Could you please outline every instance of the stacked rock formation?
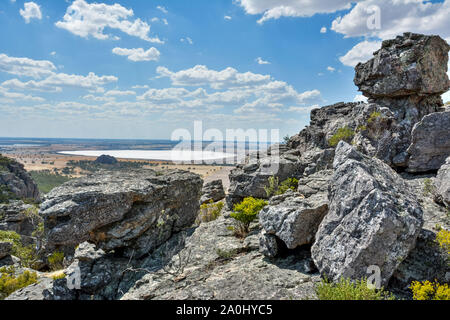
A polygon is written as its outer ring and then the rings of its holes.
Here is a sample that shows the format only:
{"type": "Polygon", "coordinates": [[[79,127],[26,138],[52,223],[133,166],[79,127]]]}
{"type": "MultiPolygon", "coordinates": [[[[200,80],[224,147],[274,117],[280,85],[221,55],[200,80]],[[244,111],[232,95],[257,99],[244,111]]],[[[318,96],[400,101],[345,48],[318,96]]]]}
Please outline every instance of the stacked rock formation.
{"type": "Polygon", "coordinates": [[[35,200],[39,199],[39,191],[37,186],[28,173],[24,170],[24,166],[12,159],[4,157],[0,155],[0,198],[3,192],[11,195],[10,197],[18,199],[31,199],[35,200]]]}

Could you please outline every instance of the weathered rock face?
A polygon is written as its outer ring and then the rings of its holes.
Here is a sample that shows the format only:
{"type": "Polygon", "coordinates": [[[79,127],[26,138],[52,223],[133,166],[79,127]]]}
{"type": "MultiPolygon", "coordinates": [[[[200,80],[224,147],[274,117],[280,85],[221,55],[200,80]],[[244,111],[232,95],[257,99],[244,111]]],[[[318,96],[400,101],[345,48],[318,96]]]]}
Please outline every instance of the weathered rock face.
{"type": "Polygon", "coordinates": [[[409,155],[408,166],[407,170],[410,172],[424,172],[434,170],[438,170],[445,161],[446,158],[450,156],[450,111],[445,112],[438,112],[427,115],[419,122],[415,125],[412,131],[412,141],[407,151],[409,155]]]}
{"type": "Polygon", "coordinates": [[[2,186],[7,189],[0,188],[0,192],[9,192],[13,194],[16,198],[21,198],[32,199],[36,200],[39,199],[39,191],[37,186],[30,176],[25,170],[23,165],[19,163],[14,160],[4,157],[0,155],[0,187],[2,186]]]}
{"type": "Polygon", "coordinates": [[[395,39],[383,41],[382,48],[375,53],[374,58],[363,64],[358,64],[355,69],[356,71],[355,83],[360,89],[364,95],[370,98],[395,97],[402,97],[410,95],[426,96],[436,94],[444,94],[450,87],[447,75],[448,53],[450,47],[446,41],[438,36],[427,36],[409,33],[405,33],[403,36],[399,36],[395,39]]]}
{"type": "Polygon", "coordinates": [[[215,180],[208,183],[205,183],[202,190],[202,196],[200,200],[201,205],[202,204],[207,203],[211,201],[216,202],[221,200],[225,198],[225,194],[223,186],[222,180],[215,180]]]}
{"type": "Polygon", "coordinates": [[[96,243],[99,248],[105,250],[123,250],[125,256],[139,257],[149,252],[167,240],[173,233],[191,225],[195,220],[198,213],[202,182],[198,175],[182,171],[169,171],[163,174],[150,170],[140,171],[101,173],[70,181],[50,192],[41,207],[40,213],[44,218],[46,233],[47,245],[49,249],[61,247],[73,247],[85,241],[96,243]]]}
{"type": "Polygon", "coordinates": [[[388,166],[380,160],[370,158],[362,155],[346,143],[341,141],[338,145],[334,162],[334,174],[331,181],[329,197],[329,211],[319,228],[312,250],[312,258],[322,274],[327,275],[329,279],[336,280],[342,277],[353,279],[360,279],[366,276],[368,267],[374,265],[380,268],[382,285],[386,285],[399,264],[405,259],[414,247],[423,224],[422,211],[413,194],[406,183],[388,166]]]}
{"type": "Polygon", "coordinates": [[[41,221],[41,219],[38,215],[34,214],[34,208],[32,205],[26,204],[21,201],[11,201],[7,204],[0,204],[0,230],[7,231],[13,231],[23,236],[32,236],[33,232],[41,221]]]}
{"type": "Polygon", "coordinates": [[[8,242],[0,242],[0,259],[1,259],[11,254],[12,247],[12,243],[8,242]]]}
{"type": "Polygon", "coordinates": [[[450,157],[448,157],[445,162],[441,167],[438,172],[435,182],[435,199],[438,203],[442,203],[448,208],[450,208],[450,157]]]}

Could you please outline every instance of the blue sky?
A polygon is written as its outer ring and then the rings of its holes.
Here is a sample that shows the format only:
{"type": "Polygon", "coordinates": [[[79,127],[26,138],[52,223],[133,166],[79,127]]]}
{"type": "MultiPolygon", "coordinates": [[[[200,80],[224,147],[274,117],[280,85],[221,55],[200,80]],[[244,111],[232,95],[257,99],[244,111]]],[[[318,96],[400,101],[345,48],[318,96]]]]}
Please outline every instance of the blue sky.
{"type": "Polygon", "coordinates": [[[295,134],[308,124],[310,109],[341,101],[353,101],[361,98],[353,82],[354,73],[353,66],[359,61],[366,61],[382,40],[406,31],[438,34],[450,41],[450,1],[388,0],[326,0],[313,2],[304,0],[172,0],[168,1],[110,0],[45,0],[25,1],[1,0],[0,8],[0,137],[51,137],[161,139],[170,138],[173,131],[179,128],[191,129],[195,120],[203,120],[203,128],[232,129],[280,129],[281,136],[295,134]]]}

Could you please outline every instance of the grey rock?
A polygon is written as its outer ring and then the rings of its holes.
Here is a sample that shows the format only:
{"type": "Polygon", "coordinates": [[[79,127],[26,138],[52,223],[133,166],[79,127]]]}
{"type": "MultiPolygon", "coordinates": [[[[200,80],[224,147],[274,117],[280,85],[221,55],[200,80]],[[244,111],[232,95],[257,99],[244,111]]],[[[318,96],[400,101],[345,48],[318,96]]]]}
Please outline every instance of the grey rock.
{"type": "Polygon", "coordinates": [[[207,203],[211,201],[216,202],[221,200],[225,198],[225,194],[223,186],[222,180],[215,180],[204,184],[202,191],[202,196],[200,200],[200,204],[202,204],[207,203]]]}
{"type": "Polygon", "coordinates": [[[56,248],[73,248],[82,242],[89,241],[96,244],[98,248],[108,251],[118,249],[123,250],[125,255],[137,257],[147,254],[170,238],[172,234],[192,225],[198,213],[202,180],[198,175],[183,171],[169,171],[163,174],[150,170],[123,172],[105,172],[70,181],[57,188],[53,189],[47,196],[41,207],[40,213],[44,219],[46,232],[47,249],[51,251],[56,248]]]}
{"type": "Polygon", "coordinates": [[[8,242],[0,242],[0,259],[1,259],[5,257],[10,255],[11,253],[12,247],[12,243],[8,242]]]}
{"type": "Polygon", "coordinates": [[[0,188],[0,192],[7,192],[11,193],[13,197],[21,199],[28,199],[39,200],[39,191],[37,186],[29,174],[25,170],[23,165],[12,159],[4,157],[0,153],[0,188]]]}
{"type": "Polygon", "coordinates": [[[267,234],[274,235],[285,243],[288,249],[294,249],[299,246],[312,243],[318,228],[328,210],[328,199],[326,193],[319,193],[306,198],[300,194],[289,191],[284,195],[273,197],[270,202],[259,214],[259,219],[262,227],[267,234]]]}
{"type": "Polygon", "coordinates": [[[368,98],[395,97],[413,95],[418,95],[422,96],[445,93],[450,87],[447,75],[448,55],[450,48],[446,41],[438,36],[428,36],[410,33],[405,33],[403,36],[399,36],[395,39],[383,41],[382,48],[374,53],[374,58],[365,63],[361,63],[356,66],[355,83],[363,93],[368,98]]]}
{"type": "Polygon", "coordinates": [[[424,117],[420,122],[416,123],[412,131],[412,141],[407,151],[409,155],[408,166],[407,171],[412,172],[423,172],[437,170],[444,164],[446,158],[450,156],[450,111],[445,112],[438,112],[430,114],[424,117]]]}
{"type": "Polygon", "coordinates": [[[423,224],[423,214],[420,206],[411,190],[401,177],[382,161],[364,156],[342,140],[337,146],[334,164],[334,173],[330,187],[329,200],[329,211],[322,222],[316,235],[316,240],[312,247],[312,257],[320,272],[334,281],[342,277],[356,280],[367,276],[368,267],[374,265],[381,269],[381,285],[386,285],[396,269],[414,247],[423,224]]]}
{"type": "Polygon", "coordinates": [[[440,168],[436,177],[434,187],[435,185],[435,199],[438,203],[442,203],[448,208],[450,208],[450,157],[448,157],[445,162],[440,168]]]}
{"type": "Polygon", "coordinates": [[[4,300],[13,301],[33,301],[66,300],[74,300],[75,296],[73,292],[67,288],[66,283],[66,279],[53,280],[49,278],[43,277],[38,280],[37,283],[21,289],[13,293],[4,300]]]}
{"type": "Polygon", "coordinates": [[[265,230],[262,230],[259,235],[259,252],[261,253],[265,256],[272,258],[277,256],[279,252],[279,249],[278,240],[276,236],[272,234],[268,234],[265,230]]]}
{"type": "Polygon", "coordinates": [[[22,236],[31,237],[33,232],[42,220],[40,216],[34,213],[34,209],[37,211],[32,205],[26,204],[22,201],[18,200],[16,201],[11,201],[6,204],[0,204],[0,230],[7,231],[13,231],[17,233],[22,236]]]}

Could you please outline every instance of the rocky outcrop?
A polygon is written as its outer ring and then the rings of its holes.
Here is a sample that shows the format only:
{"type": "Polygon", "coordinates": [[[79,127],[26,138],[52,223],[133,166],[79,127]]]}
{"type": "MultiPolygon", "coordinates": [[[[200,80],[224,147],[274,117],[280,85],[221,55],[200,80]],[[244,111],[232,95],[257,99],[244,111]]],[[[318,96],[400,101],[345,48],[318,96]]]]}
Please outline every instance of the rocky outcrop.
{"type": "Polygon", "coordinates": [[[364,153],[378,158],[394,167],[407,167],[410,172],[420,172],[433,170],[442,154],[449,154],[445,148],[439,148],[437,139],[430,144],[435,148],[429,146],[427,155],[435,159],[420,159],[417,149],[430,142],[434,135],[428,139],[423,136],[426,130],[423,126],[434,132],[445,130],[441,123],[428,121],[421,125],[417,125],[427,114],[438,112],[443,105],[441,94],[446,92],[450,87],[447,72],[449,46],[446,41],[437,36],[428,36],[409,33],[391,40],[384,41],[381,49],[374,53],[374,58],[363,64],[357,64],[356,69],[355,83],[371,103],[366,106],[365,116],[359,120],[357,126],[362,129],[355,136],[355,145],[364,153]],[[418,128],[415,134],[416,138],[411,138],[412,128],[418,128]],[[422,163],[427,161],[431,163],[431,167],[422,163]],[[430,128],[431,124],[437,127],[430,128]]]}
{"type": "Polygon", "coordinates": [[[30,176],[25,170],[23,165],[19,163],[12,159],[4,157],[0,154],[0,188],[0,193],[11,193],[14,198],[24,199],[28,199],[39,200],[39,191],[37,186],[30,176]]]}
{"type": "Polygon", "coordinates": [[[450,87],[447,75],[448,52],[450,48],[446,41],[438,36],[426,36],[418,34],[406,33],[403,35],[391,40],[387,40],[383,41],[381,49],[374,53],[374,58],[367,62],[356,66],[356,72],[355,83],[363,93],[366,96],[373,99],[380,98],[389,97],[393,98],[413,95],[422,96],[445,93],[450,87]]]}
{"type": "Polygon", "coordinates": [[[330,185],[329,202],[329,211],[319,228],[316,236],[316,240],[312,247],[312,257],[319,270],[331,280],[337,280],[342,277],[356,280],[367,276],[368,267],[374,265],[380,268],[382,285],[386,285],[396,269],[414,247],[423,224],[422,210],[408,186],[391,168],[381,161],[364,156],[346,143],[341,141],[336,150],[336,155],[333,165],[335,171],[330,185]]]}
{"type": "Polygon", "coordinates": [[[169,171],[165,173],[159,173],[152,170],[141,170],[125,172],[103,172],[67,182],[49,193],[41,207],[40,213],[44,219],[46,232],[47,247],[50,251],[59,248],[73,248],[82,242],[89,241],[106,251],[115,250],[121,250],[126,257],[139,257],[150,252],[170,238],[172,234],[190,226],[195,220],[198,213],[202,182],[198,175],[182,171],[169,171]]]}
{"type": "Polygon", "coordinates": [[[434,190],[436,202],[443,204],[448,208],[450,208],[450,157],[448,157],[445,162],[440,168],[436,177],[435,184],[434,183],[435,190],[434,190]]]}
{"type": "Polygon", "coordinates": [[[415,125],[412,131],[412,141],[407,151],[409,155],[407,170],[410,172],[423,172],[435,170],[438,170],[445,161],[446,158],[450,156],[450,111],[438,112],[427,115],[419,122],[415,125]]]}
{"type": "Polygon", "coordinates": [[[113,165],[118,163],[118,161],[115,157],[107,155],[101,155],[94,161],[99,164],[113,165]]]}
{"type": "Polygon", "coordinates": [[[211,201],[216,202],[221,200],[225,198],[225,194],[223,186],[222,180],[215,180],[204,184],[202,191],[202,196],[200,200],[200,204],[202,204],[207,203],[211,201]]]}

